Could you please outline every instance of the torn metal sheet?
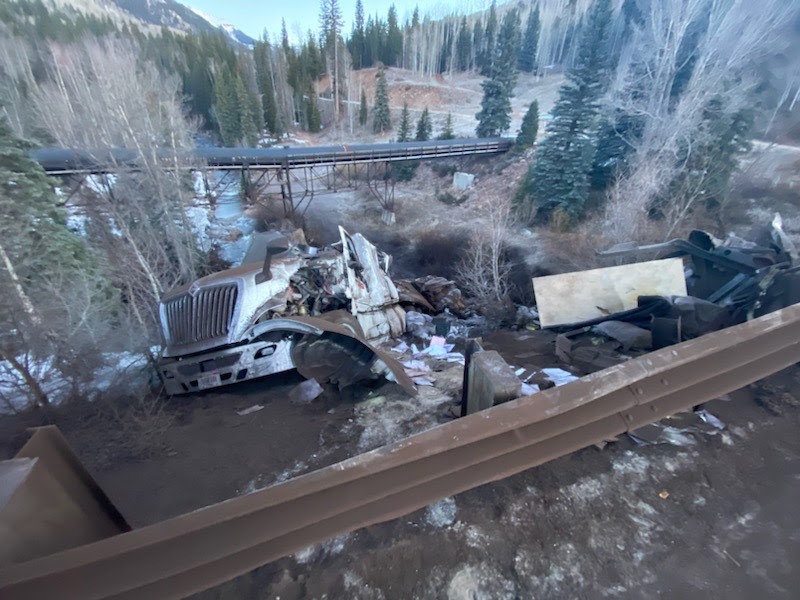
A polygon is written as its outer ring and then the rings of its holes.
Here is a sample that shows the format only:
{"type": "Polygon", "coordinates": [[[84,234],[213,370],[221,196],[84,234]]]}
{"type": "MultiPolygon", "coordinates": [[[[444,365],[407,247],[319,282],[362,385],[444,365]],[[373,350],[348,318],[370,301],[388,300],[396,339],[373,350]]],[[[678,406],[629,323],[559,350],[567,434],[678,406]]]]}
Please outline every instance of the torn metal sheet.
{"type": "Polygon", "coordinates": [[[652,333],[646,329],[632,324],[621,321],[610,320],[596,325],[592,327],[592,331],[602,334],[620,342],[626,351],[633,348],[644,349],[649,349],[652,345],[652,333]]]}
{"type": "MultiPolygon", "coordinates": [[[[412,381],[406,374],[403,366],[386,352],[375,347],[365,340],[353,325],[346,325],[319,317],[291,317],[279,320],[293,322],[303,326],[305,334],[298,344],[302,350],[292,352],[292,356],[298,371],[308,379],[335,384],[343,387],[361,381],[383,377],[398,384],[410,395],[416,395],[417,391],[412,381]],[[326,345],[317,347],[313,345],[316,340],[324,340],[326,345]],[[335,355],[331,351],[339,351],[335,355]]],[[[336,318],[331,315],[324,315],[329,318],[336,318]]]]}
{"type": "Polygon", "coordinates": [[[676,258],[534,278],[532,282],[542,328],[581,322],[637,308],[639,296],[685,296],[687,292],[682,260],[676,258]]]}

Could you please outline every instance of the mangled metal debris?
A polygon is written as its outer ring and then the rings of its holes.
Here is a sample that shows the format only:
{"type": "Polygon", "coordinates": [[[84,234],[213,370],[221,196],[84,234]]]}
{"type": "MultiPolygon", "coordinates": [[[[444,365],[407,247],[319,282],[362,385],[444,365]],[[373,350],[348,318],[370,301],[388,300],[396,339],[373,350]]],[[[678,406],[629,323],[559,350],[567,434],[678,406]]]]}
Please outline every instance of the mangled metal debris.
{"type": "Polygon", "coordinates": [[[295,368],[320,382],[344,387],[360,380],[386,376],[402,385],[412,394],[414,388],[402,369],[368,343],[402,335],[405,330],[405,312],[399,305],[398,291],[387,273],[392,258],[380,252],[360,234],[351,235],[339,227],[341,242],[329,247],[315,248],[308,245],[300,231],[289,234],[270,232],[255,237],[242,265],[208,276],[170,292],[161,300],[160,311],[165,347],[159,368],[167,393],[174,394],[192,392],[255,378],[295,368]],[[344,362],[353,362],[353,367],[345,369],[344,362]],[[327,315],[325,320],[314,318],[327,315]]]}

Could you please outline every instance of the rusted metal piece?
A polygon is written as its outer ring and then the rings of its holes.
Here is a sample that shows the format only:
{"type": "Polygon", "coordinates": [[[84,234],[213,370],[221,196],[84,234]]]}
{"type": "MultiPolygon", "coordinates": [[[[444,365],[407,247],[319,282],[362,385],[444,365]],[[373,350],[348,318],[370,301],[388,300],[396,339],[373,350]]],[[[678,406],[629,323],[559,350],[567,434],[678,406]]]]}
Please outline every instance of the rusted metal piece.
{"type": "Polygon", "coordinates": [[[12,460],[1,463],[3,473],[9,477],[2,477],[0,511],[0,565],[23,562],[113,536],[131,530],[130,526],[78,460],[57,428],[53,426],[34,428],[31,438],[12,460]]]}
{"type": "Polygon", "coordinates": [[[562,386],[502,404],[293,480],[158,524],[0,571],[0,596],[4,598],[176,598],[206,589],[261,565],[341,533],[407,514],[442,498],[508,476],[694,406],[762,378],[800,360],[800,305],[795,305],[750,322],[651,353],[562,386]]]}

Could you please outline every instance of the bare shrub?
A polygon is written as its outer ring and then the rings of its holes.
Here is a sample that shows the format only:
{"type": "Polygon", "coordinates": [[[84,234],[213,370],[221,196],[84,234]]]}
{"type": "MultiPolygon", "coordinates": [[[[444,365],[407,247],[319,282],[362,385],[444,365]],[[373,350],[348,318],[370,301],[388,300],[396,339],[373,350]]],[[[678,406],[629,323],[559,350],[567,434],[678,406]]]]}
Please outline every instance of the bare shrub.
{"type": "Polygon", "coordinates": [[[509,279],[512,267],[507,255],[507,247],[512,218],[510,200],[497,200],[484,206],[484,219],[474,224],[469,237],[469,246],[457,268],[458,280],[463,289],[472,297],[480,310],[485,313],[496,313],[503,310],[509,302],[509,279]]]}

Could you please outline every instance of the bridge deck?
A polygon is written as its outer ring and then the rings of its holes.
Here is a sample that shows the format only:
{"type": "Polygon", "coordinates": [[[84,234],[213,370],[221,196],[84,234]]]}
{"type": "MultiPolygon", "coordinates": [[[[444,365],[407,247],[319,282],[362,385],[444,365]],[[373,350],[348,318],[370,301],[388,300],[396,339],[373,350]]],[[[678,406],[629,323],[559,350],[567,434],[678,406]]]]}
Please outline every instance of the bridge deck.
{"type": "MultiPolygon", "coordinates": [[[[327,146],[300,148],[196,148],[185,155],[186,165],[199,164],[202,168],[223,170],[246,168],[299,168],[321,166],[333,166],[374,162],[388,162],[500,153],[508,151],[513,142],[510,138],[465,138],[437,141],[327,146]]],[[[137,152],[125,148],[86,150],[50,148],[31,151],[31,156],[41,164],[45,171],[54,175],[101,173],[111,172],[126,168],[136,168],[137,152]]],[[[164,158],[170,158],[173,154],[168,150],[164,150],[164,158]]]]}

